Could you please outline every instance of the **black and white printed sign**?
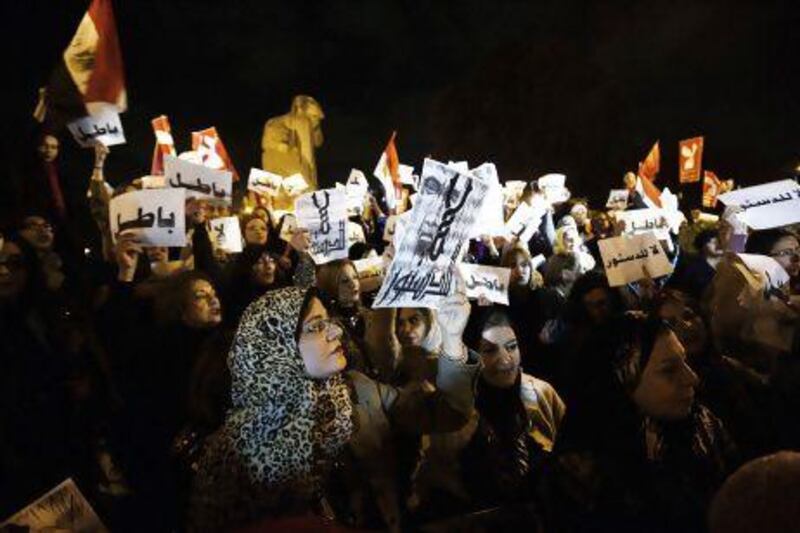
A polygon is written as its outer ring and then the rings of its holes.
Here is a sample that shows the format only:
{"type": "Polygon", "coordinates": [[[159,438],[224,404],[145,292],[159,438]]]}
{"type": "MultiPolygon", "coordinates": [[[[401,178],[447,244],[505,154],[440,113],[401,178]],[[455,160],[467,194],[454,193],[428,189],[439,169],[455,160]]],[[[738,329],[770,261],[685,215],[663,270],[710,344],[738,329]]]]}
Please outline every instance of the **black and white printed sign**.
{"type": "Polygon", "coordinates": [[[455,290],[456,263],[477,219],[489,185],[478,177],[469,173],[465,174],[437,161],[425,159],[420,181],[420,192],[405,232],[382,286],[375,300],[374,307],[423,307],[436,308],[441,300],[451,294],[455,290]]]}

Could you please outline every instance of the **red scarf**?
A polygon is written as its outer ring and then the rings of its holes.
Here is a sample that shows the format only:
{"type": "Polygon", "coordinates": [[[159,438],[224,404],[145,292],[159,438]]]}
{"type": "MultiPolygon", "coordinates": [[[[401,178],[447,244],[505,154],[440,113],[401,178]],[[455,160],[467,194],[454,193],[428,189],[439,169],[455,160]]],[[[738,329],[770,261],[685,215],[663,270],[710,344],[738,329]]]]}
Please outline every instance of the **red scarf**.
{"type": "Polygon", "coordinates": [[[52,162],[43,162],[45,171],[49,185],[52,203],[58,214],[61,218],[66,218],[66,206],[60,184],[56,165],[52,162]]]}

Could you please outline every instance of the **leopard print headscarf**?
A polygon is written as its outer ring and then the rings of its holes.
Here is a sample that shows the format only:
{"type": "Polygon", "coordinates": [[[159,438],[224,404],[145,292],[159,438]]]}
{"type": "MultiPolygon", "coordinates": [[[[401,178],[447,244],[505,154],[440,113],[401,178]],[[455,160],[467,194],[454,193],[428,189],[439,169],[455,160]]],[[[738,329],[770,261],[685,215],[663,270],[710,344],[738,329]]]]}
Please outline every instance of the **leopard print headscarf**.
{"type": "Polygon", "coordinates": [[[348,441],[354,431],[353,410],[349,389],[341,373],[322,381],[311,379],[306,373],[294,336],[305,291],[294,287],[269,292],[249,306],[243,315],[227,361],[231,371],[232,407],[222,428],[211,437],[200,463],[194,485],[190,521],[207,529],[214,524],[227,527],[244,523],[261,515],[281,512],[277,508],[311,499],[319,489],[326,466],[348,441]]]}

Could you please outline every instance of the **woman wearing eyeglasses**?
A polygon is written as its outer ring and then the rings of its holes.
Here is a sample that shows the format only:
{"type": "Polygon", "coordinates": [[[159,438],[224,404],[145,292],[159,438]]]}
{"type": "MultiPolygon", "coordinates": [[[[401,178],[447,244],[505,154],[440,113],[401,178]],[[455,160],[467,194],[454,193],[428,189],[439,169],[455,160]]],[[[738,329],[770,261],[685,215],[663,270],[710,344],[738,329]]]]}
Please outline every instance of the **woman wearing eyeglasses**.
{"type": "MultiPolygon", "coordinates": [[[[466,364],[467,353],[460,338],[469,313],[469,305],[460,297],[451,298],[440,311],[447,317],[435,393],[421,388],[400,389],[376,382],[357,371],[345,371],[347,361],[342,326],[330,317],[327,296],[314,288],[305,292],[295,287],[269,292],[247,309],[239,326],[229,358],[232,377],[232,407],[222,428],[211,437],[195,478],[189,513],[190,531],[230,530],[261,520],[290,515],[325,514],[331,503],[339,512],[337,519],[351,525],[400,529],[400,505],[395,487],[391,431],[401,430],[413,433],[456,430],[464,423],[471,404],[470,386],[474,369],[466,364]]],[[[385,332],[386,350],[397,350],[395,337],[385,332]]]]}

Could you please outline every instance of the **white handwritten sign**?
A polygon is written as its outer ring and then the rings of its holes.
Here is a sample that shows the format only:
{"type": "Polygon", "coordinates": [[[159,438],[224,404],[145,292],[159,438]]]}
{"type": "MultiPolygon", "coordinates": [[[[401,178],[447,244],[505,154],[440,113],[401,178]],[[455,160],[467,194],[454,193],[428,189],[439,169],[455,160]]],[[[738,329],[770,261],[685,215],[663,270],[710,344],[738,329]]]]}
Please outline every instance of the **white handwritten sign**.
{"type": "Polygon", "coordinates": [[[348,220],[346,229],[347,237],[348,247],[355,243],[361,242],[362,243],[366,242],[366,240],[363,228],[360,224],[348,220]]]}
{"type": "Polygon", "coordinates": [[[311,242],[309,252],[316,264],[323,264],[333,260],[346,258],[348,254],[348,245],[346,232],[347,216],[347,200],[344,191],[335,189],[324,189],[304,194],[295,201],[295,211],[297,218],[298,226],[309,230],[311,242]]]}
{"type": "Polygon", "coordinates": [[[279,238],[287,242],[290,242],[296,231],[298,226],[296,216],[292,213],[287,213],[283,215],[281,221],[279,238]]]}
{"type": "Polygon", "coordinates": [[[217,170],[172,156],[164,156],[165,174],[169,187],[185,189],[187,198],[195,198],[215,201],[230,205],[232,201],[232,175],[231,171],[217,170]]]}
{"type": "Polygon", "coordinates": [[[223,217],[210,220],[210,230],[209,235],[212,243],[215,247],[228,253],[238,253],[242,252],[242,238],[240,225],[238,217],[233,216],[229,217],[223,217]]]}
{"type": "Polygon", "coordinates": [[[375,254],[374,256],[352,261],[358,275],[361,291],[365,293],[370,293],[379,289],[382,281],[385,269],[384,258],[375,254]]]}
{"type": "Polygon", "coordinates": [[[655,232],[658,238],[664,240],[669,239],[669,231],[670,227],[669,220],[664,211],[658,208],[649,208],[645,209],[636,209],[617,213],[617,220],[623,221],[625,225],[624,234],[633,235],[650,232],[655,232]]]}
{"type": "Polygon", "coordinates": [[[740,189],[722,194],[717,198],[727,206],[739,206],[744,210],[743,219],[748,226],[755,230],[761,230],[784,226],[800,222],[800,185],[788,179],[740,189]]]}
{"type": "Polygon", "coordinates": [[[398,171],[401,183],[413,187],[415,190],[417,187],[417,181],[415,175],[413,174],[414,168],[413,166],[403,164],[399,162],[398,167],[398,171]]]}
{"type": "Polygon", "coordinates": [[[545,199],[549,204],[562,203],[567,201],[571,196],[571,192],[565,187],[566,175],[557,173],[551,173],[540,177],[537,181],[538,187],[544,194],[545,199]]]}
{"type": "Polygon", "coordinates": [[[476,176],[459,172],[437,161],[426,159],[422,171],[418,201],[411,213],[409,223],[381,288],[375,300],[374,307],[421,307],[436,308],[441,300],[452,293],[455,288],[455,262],[461,253],[479,213],[489,185],[476,176]]]}
{"type": "Polygon", "coordinates": [[[503,189],[500,183],[496,168],[493,163],[487,162],[471,170],[471,173],[484,181],[488,184],[488,191],[479,215],[480,224],[476,224],[470,237],[473,238],[478,238],[483,235],[496,236],[505,236],[505,229],[503,203],[503,189]]]}
{"type": "Polygon", "coordinates": [[[282,187],[288,196],[297,196],[309,188],[308,184],[301,174],[294,174],[285,178],[282,183],[282,187]]]}
{"type": "Polygon", "coordinates": [[[673,269],[658,239],[653,232],[634,235],[614,237],[597,241],[610,286],[620,286],[645,278],[644,268],[646,268],[652,279],[672,273],[673,269]]]}
{"type": "Polygon", "coordinates": [[[519,198],[522,194],[525,188],[526,182],[519,180],[509,180],[504,183],[504,194],[508,197],[514,197],[519,198]]]}
{"type": "Polygon", "coordinates": [[[526,243],[530,240],[538,229],[546,208],[541,205],[534,207],[523,201],[519,205],[515,211],[506,223],[506,233],[511,238],[516,237],[519,242],[526,243]]]}
{"type": "Polygon", "coordinates": [[[768,288],[773,288],[780,289],[790,283],[790,276],[782,266],[772,257],[754,254],[739,253],[738,256],[750,271],[760,275],[768,288]]]}
{"type": "Polygon", "coordinates": [[[99,142],[107,146],[113,146],[127,143],[118,113],[108,106],[104,106],[98,114],[81,118],[68,124],[67,127],[76,141],[83,148],[92,147],[99,142]]]}
{"type": "Polygon", "coordinates": [[[509,304],[508,295],[508,289],[511,269],[507,268],[492,267],[477,264],[461,263],[458,266],[460,274],[465,284],[467,297],[474,299],[482,297],[492,302],[507,305],[509,304]]]}
{"type": "Polygon", "coordinates": [[[165,176],[151,175],[140,177],[142,188],[145,189],[155,189],[168,187],[165,176]]]}
{"type": "Polygon", "coordinates": [[[619,210],[624,210],[628,207],[629,193],[627,189],[612,189],[610,191],[606,206],[608,209],[619,210]]]}
{"type": "Polygon", "coordinates": [[[277,196],[280,188],[283,181],[283,177],[273,173],[259,169],[251,168],[248,180],[248,190],[252,191],[258,194],[272,197],[277,196]]]}
{"type": "Polygon", "coordinates": [[[56,531],[62,531],[92,533],[106,533],[108,530],[72,479],[68,478],[48,492],[4,522],[0,523],[0,531],[29,531],[33,532],[56,531]]]}
{"type": "Polygon", "coordinates": [[[158,246],[181,247],[186,244],[185,225],[185,189],[150,189],[126,193],[111,199],[109,207],[109,218],[112,236],[115,241],[119,233],[133,233],[144,246],[158,246]]]}

